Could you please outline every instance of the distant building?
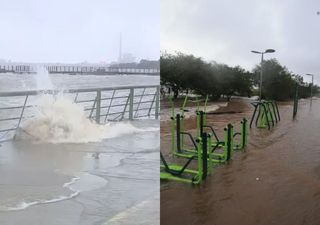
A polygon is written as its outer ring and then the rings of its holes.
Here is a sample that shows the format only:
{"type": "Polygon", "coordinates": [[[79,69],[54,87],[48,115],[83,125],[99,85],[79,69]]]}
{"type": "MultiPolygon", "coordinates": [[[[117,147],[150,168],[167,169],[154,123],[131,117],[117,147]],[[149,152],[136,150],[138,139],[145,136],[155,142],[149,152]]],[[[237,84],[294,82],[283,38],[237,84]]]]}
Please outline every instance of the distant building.
{"type": "Polygon", "coordinates": [[[131,53],[126,53],[121,56],[121,57],[118,61],[118,63],[134,63],[136,59],[131,53]]]}
{"type": "Polygon", "coordinates": [[[147,60],[143,59],[138,63],[134,62],[124,63],[112,63],[110,67],[113,68],[127,68],[144,69],[155,69],[159,70],[160,68],[160,61],[158,60],[147,60]]]}

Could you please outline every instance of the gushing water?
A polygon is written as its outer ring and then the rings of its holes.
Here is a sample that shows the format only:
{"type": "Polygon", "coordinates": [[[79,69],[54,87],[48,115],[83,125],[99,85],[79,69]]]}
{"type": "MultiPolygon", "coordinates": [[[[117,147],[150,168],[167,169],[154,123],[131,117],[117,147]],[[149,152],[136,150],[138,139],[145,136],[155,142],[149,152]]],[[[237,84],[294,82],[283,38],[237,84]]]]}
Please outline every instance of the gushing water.
{"type": "Polygon", "coordinates": [[[37,89],[40,90],[50,90],[54,89],[54,85],[52,84],[48,70],[43,66],[38,65],[37,68],[36,81],[37,85],[37,89]]]}
{"type": "Polygon", "coordinates": [[[77,143],[98,142],[103,139],[116,137],[120,135],[144,131],[135,127],[129,123],[124,122],[110,123],[103,125],[99,125],[87,118],[82,107],[75,103],[71,100],[61,94],[56,96],[45,94],[40,97],[36,109],[36,116],[24,123],[18,136],[24,139],[31,139],[38,142],[59,143],[77,143]]]}
{"type": "Polygon", "coordinates": [[[123,134],[145,131],[134,127],[129,123],[122,122],[114,123],[110,123],[103,125],[96,124],[95,122],[88,119],[83,108],[69,99],[63,94],[62,90],[58,90],[52,83],[47,69],[43,66],[37,65],[37,73],[35,77],[37,85],[37,89],[43,93],[37,97],[35,109],[36,113],[34,117],[24,122],[16,135],[16,138],[25,139],[43,143],[78,143],[99,142],[103,139],[116,137],[123,134]],[[46,90],[55,90],[60,93],[56,95],[46,93],[46,90]]]}

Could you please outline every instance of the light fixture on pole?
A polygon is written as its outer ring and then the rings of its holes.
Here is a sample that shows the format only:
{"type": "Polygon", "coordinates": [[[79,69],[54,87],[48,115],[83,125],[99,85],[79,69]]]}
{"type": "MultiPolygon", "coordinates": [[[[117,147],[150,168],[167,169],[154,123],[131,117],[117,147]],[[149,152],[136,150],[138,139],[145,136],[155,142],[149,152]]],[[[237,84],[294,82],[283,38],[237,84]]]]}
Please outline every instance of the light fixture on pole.
{"type": "Polygon", "coordinates": [[[261,64],[260,79],[260,88],[259,98],[260,102],[262,99],[262,81],[263,67],[262,69],[263,65],[263,57],[265,53],[273,53],[276,51],[273,49],[268,49],[263,52],[256,51],[252,50],[251,52],[256,54],[260,54],[261,56],[261,64]]]}

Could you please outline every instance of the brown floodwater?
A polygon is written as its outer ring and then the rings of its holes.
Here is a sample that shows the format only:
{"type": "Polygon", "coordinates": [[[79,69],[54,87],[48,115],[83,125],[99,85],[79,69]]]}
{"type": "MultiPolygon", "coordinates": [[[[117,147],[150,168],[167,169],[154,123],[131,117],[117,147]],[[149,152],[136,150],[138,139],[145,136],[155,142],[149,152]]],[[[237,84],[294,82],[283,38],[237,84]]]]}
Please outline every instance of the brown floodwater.
{"type": "MultiPolygon", "coordinates": [[[[278,104],[282,120],[270,130],[253,127],[249,132],[249,142],[245,150],[234,153],[231,160],[226,164],[214,166],[213,174],[209,175],[206,180],[198,186],[168,181],[161,181],[161,224],[170,225],[270,225],[316,225],[320,224],[320,100],[315,98],[310,106],[310,100],[300,100],[296,119],[292,120],[292,102],[278,104]]],[[[239,111],[243,113],[212,115],[208,116],[207,123],[213,125],[218,131],[221,138],[223,127],[229,122],[238,124],[243,117],[250,119],[253,109],[250,105],[248,100],[232,100],[227,107],[221,108],[218,111],[239,111]]],[[[161,150],[170,162],[178,160],[170,155],[170,121],[161,121],[161,150]]],[[[195,125],[194,117],[187,120],[187,130],[194,133],[195,125]]]]}

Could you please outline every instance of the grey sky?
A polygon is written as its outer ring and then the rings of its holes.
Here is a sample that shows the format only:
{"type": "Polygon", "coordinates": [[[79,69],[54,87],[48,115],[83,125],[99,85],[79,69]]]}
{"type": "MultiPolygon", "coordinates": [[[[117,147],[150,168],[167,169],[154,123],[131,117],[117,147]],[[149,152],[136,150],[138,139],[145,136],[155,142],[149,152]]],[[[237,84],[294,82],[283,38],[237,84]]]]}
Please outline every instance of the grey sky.
{"type": "MultiPolygon", "coordinates": [[[[161,0],[161,51],[166,51],[170,52],[179,51],[186,53],[190,53],[208,60],[213,60],[231,65],[239,65],[250,70],[260,61],[260,56],[249,52],[252,50],[262,51],[268,48],[274,48],[276,53],[265,55],[265,58],[275,57],[292,72],[302,75],[306,73],[312,73],[319,74],[315,79],[318,84],[320,84],[320,16],[316,14],[320,9],[320,1],[312,0],[244,0],[240,1],[234,0],[161,0]]],[[[305,76],[305,81],[311,81],[310,77],[305,76]]]]}
{"type": "Polygon", "coordinates": [[[80,62],[84,61],[95,62],[105,61],[109,62],[117,59],[119,54],[119,35],[122,31],[123,47],[123,53],[131,53],[139,59],[144,58],[155,59],[159,59],[160,43],[159,31],[160,29],[160,7],[159,0],[50,0],[0,0],[0,59],[9,59],[15,61],[40,62],[80,62]]]}

